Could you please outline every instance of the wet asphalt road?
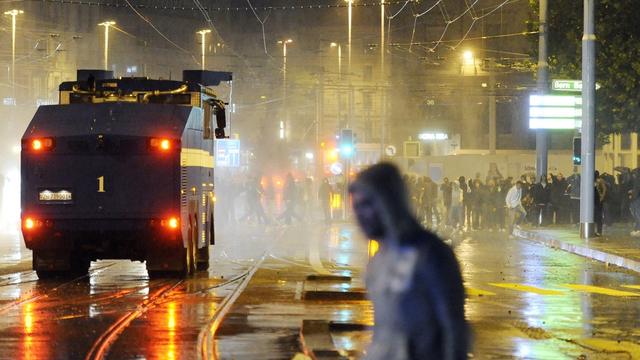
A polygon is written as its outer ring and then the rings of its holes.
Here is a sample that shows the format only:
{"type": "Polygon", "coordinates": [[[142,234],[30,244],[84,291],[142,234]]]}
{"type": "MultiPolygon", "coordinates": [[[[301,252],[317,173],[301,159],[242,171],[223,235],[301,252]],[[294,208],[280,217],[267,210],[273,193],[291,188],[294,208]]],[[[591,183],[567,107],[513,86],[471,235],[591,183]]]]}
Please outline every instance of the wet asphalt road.
{"type": "MultiPolygon", "coordinates": [[[[213,262],[209,271],[183,281],[176,279],[148,279],[143,264],[124,261],[102,261],[93,263],[90,276],[82,279],[37,281],[35,274],[28,270],[30,255],[15,235],[0,235],[0,359],[78,359],[103,357],[113,359],[196,359],[201,353],[199,338],[214,339],[206,344],[219,359],[290,359],[302,352],[298,334],[303,320],[316,319],[371,325],[373,310],[369,302],[360,300],[305,300],[305,294],[319,290],[357,292],[364,288],[360,278],[368,257],[366,244],[351,225],[338,225],[328,227],[318,224],[263,228],[243,224],[223,231],[212,249],[213,262]],[[309,274],[336,274],[352,276],[352,281],[323,282],[306,279],[309,274]],[[253,265],[262,260],[261,265],[243,290],[238,288],[253,265]],[[212,322],[226,309],[230,310],[221,322],[212,322]],[[232,306],[225,307],[235,292],[232,306]]],[[[467,284],[467,316],[474,329],[474,359],[621,359],[640,358],[640,279],[638,275],[559,251],[549,249],[523,241],[506,238],[503,233],[469,233],[452,238],[467,284]]],[[[367,330],[332,334],[336,348],[359,354],[371,337],[367,330]]]]}

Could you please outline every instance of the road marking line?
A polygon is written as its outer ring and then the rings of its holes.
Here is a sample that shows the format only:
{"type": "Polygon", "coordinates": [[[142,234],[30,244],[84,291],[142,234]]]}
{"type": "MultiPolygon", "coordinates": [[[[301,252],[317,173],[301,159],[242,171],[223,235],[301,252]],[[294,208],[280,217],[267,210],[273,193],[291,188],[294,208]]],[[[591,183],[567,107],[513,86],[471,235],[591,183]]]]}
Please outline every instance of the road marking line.
{"type": "Polygon", "coordinates": [[[626,354],[628,354],[630,358],[635,359],[640,358],[640,345],[627,341],[612,340],[608,339],[598,338],[584,338],[582,339],[576,339],[575,343],[579,345],[594,349],[597,351],[626,354]]]}
{"type": "Polygon", "coordinates": [[[621,287],[633,289],[640,290],[640,285],[621,285],[621,287]]]}
{"type": "Polygon", "coordinates": [[[496,293],[489,291],[469,287],[465,287],[466,295],[471,296],[494,296],[497,294],[496,293]]]}
{"type": "Polygon", "coordinates": [[[489,283],[489,285],[502,288],[518,291],[525,292],[533,293],[541,295],[564,295],[565,293],[564,291],[544,289],[524,284],[510,283],[489,283]]]}
{"type": "Polygon", "coordinates": [[[605,295],[623,297],[633,297],[640,296],[640,294],[638,293],[610,289],[602,287],[588,285],[574,284],[564,284],[563,287],[569,288],[573,290],[605,295]]]}
{"type": "Polygon", "coordinates": [[[310,264],[315,271],[320,274],[327,275],[332,273],[326,269],[323,265],[320,256],[320,237],[316,234],[312,234],[310,240],[310,244],[308,248],[308,260],[310,264]]]}

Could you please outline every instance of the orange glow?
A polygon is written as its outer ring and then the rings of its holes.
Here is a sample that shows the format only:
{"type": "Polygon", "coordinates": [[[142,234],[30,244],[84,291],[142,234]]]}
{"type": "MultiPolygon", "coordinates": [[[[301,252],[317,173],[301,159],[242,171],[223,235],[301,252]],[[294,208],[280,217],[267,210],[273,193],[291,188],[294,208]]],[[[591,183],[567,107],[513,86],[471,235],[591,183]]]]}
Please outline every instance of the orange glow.
{"type": "Polygon", "coordinates": [[[171,301],[168,305],[167,318],[167,325],[168,329],[172,331],[175,330],[176,324],[176,303],[171,301]]]}
{"type": "Polygon", "coordinates": [[[33,303],[29,303],[25,305],[24,318],[23,317],[24,323],[24,329],[26,334],[31,334],[33,331],[33,303]]]}
{"type": "Polygon", "coordinates": [[[36,139],[32,141],[32,149],[35,150],[41,150],[43,146],[42,145],[42,141],[40,139],[36,139]]]}
{"type": "Polygon", "coordinates": [[[25,221],[25,228],[28,229],[33,229],[35,227],[35,223],[33,219],[29,218],[28,217],[25,221]]]}
{"type": "Polygon", "coordinates": [[[49,150],[53,148],[53,139],[51,138],[40,138],[38,139],[33,139],[31,142],[31,149],[35,151],[49,150]]]}
{"type": "Polygon", "coordinates": [[[172,146],[172,143],[170,139],[164,138],[152,138],[150,141],[150,146],[153,148],[158,149],[162,151],[167,151],[171,150],[172,146]]]}
{"type": "Polygon", "coordinates": [[[333,162],[337,161],[338,157],[338,150],[336,149],[330,149],[326,151],[326,158],[328,161],[333,162]]]}
{"type": "Polygon", "coordinates": [[[174,230],[178,228],[180,224],[178,218],[174,217],[169,217],[171,218],[163,219],[162,219],[160,223],[162,227],[164,227],[174,230]]]}
{"type": "Polygon", "coordinates": [[[24,229],[29,231],[33,230],[42,225],[42,222],[36,219],[29,217],[27,217],[23,222],[23,227],[24,229]]]}

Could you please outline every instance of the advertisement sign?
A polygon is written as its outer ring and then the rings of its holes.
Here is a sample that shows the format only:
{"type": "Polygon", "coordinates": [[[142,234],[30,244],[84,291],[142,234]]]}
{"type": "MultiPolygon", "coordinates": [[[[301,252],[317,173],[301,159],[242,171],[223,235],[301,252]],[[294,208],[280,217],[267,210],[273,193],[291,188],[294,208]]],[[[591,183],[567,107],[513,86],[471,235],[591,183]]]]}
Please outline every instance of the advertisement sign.
{"type": "Polygon", "coordinates": [[[529,129],[573,129],[581,127],[582,109],[582,97],[570,95],[530,95],[529,110],[529,129]]]}
{"type": "Polygon", "coordinates": [[[240,167],[240,140],[232,139],[220,139],[215,141],[215,167],[240,167]]]}

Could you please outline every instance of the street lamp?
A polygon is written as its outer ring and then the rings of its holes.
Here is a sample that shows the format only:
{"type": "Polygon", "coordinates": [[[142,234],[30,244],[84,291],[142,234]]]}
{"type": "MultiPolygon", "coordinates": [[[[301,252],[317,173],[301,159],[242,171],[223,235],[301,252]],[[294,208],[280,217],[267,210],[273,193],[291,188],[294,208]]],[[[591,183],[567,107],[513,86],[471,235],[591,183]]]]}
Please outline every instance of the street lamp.
{"type": "Polygon", "coordinates": [[[211,33],[211,30],[209,29],[205,29],[201,30],[197,31],[198,32],[196,33],[201,35],[201,39],[202,45],[201,44],[202,54],[202,70],[205,70],[205,38],[206,34],[211,33]]]}
{"type": "Polygon", "coordinates": [[[15,99],[15,54],[16,32],[16,19],[17,15],[23,14],[25,12],[22,10],[12,9],[14,10],[5,11],[4,14],[12,17],[12,64],[11,71],[12,77],[11,81],[15,99]]]}
{"type": "Polygon", "coordinates": [[[291,39],[288,39],[284,40],[279,40],[277,43],[283,46],[283,81],[285,88],[285,95],[286,93],[286,74],[287,68],[286,70],[287,64],[287,44],[290,44],[294,41],[291,39]]]}
{"type": "Polygon", "coordinates": [[[331,48],[337,48],[338,64],[338,71],[339,79],[341,79],[341,75],[342,59],[342,54],[341,45],[340,43],[332,42],[330,45],[331,48]]]}
{"type": "Polygon", "coordinates": [[[105,28],[105,34],[104,55],[104,65],[105,71],[109,69],[108,59],[109,39],[109,28],[114,25],[117,24],[113,21],[104,21],[106,22],[99,23],[98,26],[104,26],[105,28]]]}
{"type": "Polygon", "coordinates": [[[473,71],[473,75],[477,75],[477,70],[475,62],[475,57],[474,53],[470,50],[465,50],[462,55],[462,74],[465,75],[467,69],[471,67],[472,67],[473,71]]]}

